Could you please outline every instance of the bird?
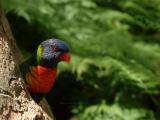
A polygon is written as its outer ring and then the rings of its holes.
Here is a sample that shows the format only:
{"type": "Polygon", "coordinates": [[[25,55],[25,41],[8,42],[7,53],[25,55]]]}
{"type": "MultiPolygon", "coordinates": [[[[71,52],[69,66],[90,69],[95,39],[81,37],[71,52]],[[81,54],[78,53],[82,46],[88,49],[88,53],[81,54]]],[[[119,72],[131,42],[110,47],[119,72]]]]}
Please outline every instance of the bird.
{"type": "Polygon", "coordinates": [[[37,103],[39,103],[46,94],[50,92],[54,85],[57,73],[58,65],[59,62],[64,61],[68,63],[70,62],[70,50],[68,44],[60,39],[53,38],[44,41],[39,44],[36,51],[34,52],[32,56],[20,65],[20,70],[25,82],[27,90],[28,90],[33,100],[37,103]]]}

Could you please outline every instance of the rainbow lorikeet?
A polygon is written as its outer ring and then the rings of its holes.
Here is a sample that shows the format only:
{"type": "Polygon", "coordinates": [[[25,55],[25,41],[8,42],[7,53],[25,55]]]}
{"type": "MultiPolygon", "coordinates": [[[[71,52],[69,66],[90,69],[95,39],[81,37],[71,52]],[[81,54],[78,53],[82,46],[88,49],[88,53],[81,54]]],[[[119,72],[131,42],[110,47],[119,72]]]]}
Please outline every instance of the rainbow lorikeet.
{"type": "Polygon", "coordinates": [[[63,41],[58,39],[49,39],[44,41],[38,46],[37,50],[28,60],[21,64],[21,67],[20,65],[21,72],[25,80],[25,82],[32,98],[38,103],[40,102],[40,101],[44,96],[46,94],[51,90],[55,81],[56,76],[57,72],[57,66],[60,61],[64,61],[69,62],[70,60],[69,48],[67,44],[63,41]]]}

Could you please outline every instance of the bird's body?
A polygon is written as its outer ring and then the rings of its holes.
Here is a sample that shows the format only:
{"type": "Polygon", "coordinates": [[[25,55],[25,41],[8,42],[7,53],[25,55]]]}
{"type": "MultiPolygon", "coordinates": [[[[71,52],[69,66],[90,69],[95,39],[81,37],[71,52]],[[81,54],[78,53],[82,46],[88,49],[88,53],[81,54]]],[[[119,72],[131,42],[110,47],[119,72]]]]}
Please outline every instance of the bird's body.
{"type": "Polygon", "coordinates": [[[34,93],[48,93],[51,89],[55,81],[56,74],[57,72],[57,68],[49,68],[38,65],[39,66],[30,66],[29,71],[26,75],[25,78],[26,76],[26,82],[28,83],[27,86],[30,92],[31,90],[34,93]]]}
{"type": "Polygon", "coordinates": [[[26,85],[27,85],[27,89],[28,89],[33,99],[37,102],[38,102],[42,99],[43,95],[48,93],[52,88],[55,82],[55,80],[57,72],[57,66],[60,61],[65,61],[69,62],[70,58],[69,54],[69,48],[66,43],[60,40],[56,39],[50,39],[41,43],[38,47],[36,52],[25,62],[20,66],[22,75],[24,76],[26,85]]]}

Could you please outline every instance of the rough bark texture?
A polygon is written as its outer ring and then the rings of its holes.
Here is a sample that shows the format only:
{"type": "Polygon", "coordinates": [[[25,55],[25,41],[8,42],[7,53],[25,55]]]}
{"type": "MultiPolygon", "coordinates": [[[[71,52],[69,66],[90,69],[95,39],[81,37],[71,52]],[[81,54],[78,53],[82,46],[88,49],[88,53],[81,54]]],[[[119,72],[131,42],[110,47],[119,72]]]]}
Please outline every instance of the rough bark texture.
{"type": "MultiPolygon", "coordinates": [[[[0,120],[50,120],[54,119],[51,112],[51,117],[44,112],[41,107],[34,102],[31,98],[24,86],[25,86],[20,75],[19,69],[18,65],[22,62],[22,58],[20,53],[16,45],[15,41],[13,37],[7,21],[2,11],[0,11],[0,120]]],[[[44,105],[45,106],[46,105],[42,103],[42,105],[44,105]]]]}

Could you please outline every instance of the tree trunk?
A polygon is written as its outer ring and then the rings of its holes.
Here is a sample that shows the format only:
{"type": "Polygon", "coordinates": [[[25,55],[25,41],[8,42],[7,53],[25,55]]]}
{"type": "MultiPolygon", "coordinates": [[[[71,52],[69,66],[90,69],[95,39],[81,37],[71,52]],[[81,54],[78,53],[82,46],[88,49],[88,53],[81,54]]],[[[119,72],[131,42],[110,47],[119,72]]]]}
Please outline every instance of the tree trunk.
{"type": "MultiPolygon", "coordinates": [[[[32,100],[29,94],[26,89],[22,79],[20,75],[19,69],[19,65],[22,61],[22,57],[16,45],[16,43],[10,30],[8,22],[5,17],[4,12],[0,11],[0,120],[50,120],[54,119],[48,107],[48,114],[46,114],[43,109],[32,100]],[[50,113],[50,116],[48,115],[50,113]]],[[[44,105],[42,106],[47,106],[47,103],[41,103],[44,105]]]]}

